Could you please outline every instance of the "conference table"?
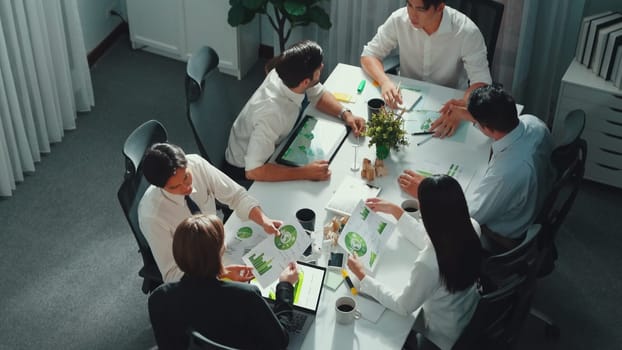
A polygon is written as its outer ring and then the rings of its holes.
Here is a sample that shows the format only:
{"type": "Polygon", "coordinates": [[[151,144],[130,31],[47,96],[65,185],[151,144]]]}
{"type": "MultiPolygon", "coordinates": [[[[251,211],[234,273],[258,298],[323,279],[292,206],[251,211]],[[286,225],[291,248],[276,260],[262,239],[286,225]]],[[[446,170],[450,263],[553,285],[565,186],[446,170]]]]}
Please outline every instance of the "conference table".
{"type": "MultiPolygon", "coordinates": [[[[375,148],[367,146],[367,141],[350,133],[330,163],[331,177],[328,181],[255,182],[249,189],[249,194],[258,199],[264,212],[269,216],[290,223],[296,221],[295,212],[302,208],[311,208],[316,214],[316,230],[313,237],[316,249],[321,246],[323,238],[322,227],[336,215],[324,208],[345,177],[360,177],[360,171],[352,171],[356,151],[358,166],[364,157],[375,160],[375,148]]],[[[410,144],[397,152],[393,150],[384,163],[389,175],[374,179],[372,183],[382,188],[379,196],[398,204],[411,197],[399,188],[396,178],[406,169],[416,169],[423,161],[441,165],[460,164],[465,167],[468,181],[461,182],[467,198],[485,171],[488,160],[491,141],[468,122],[463,122],[459,136],[455,140],[434,138],[418,146],[416,144],[428,136],[408,136],[410,144]]],[[[375,323],[362,318],[347,326],[335,323],[335,300],[344,295],[351,295],[348,287],[343,283],[335,290],[324,288],[315,322],[306,337],[301,349],[401,349],[415,320],[413,315],[400,315],[387,308],[375,323]]],[[[324,84],[328,91],[345,93],[356,97],[353,103],[344,103],[355,115],[367,118],[367,100],[380,96],[379,88],[373,85],[371,79],[358,67],[339,63],[324,84]],[[361,93],[356,93],[359,82],[365,79],[367,84],[361,93]]],[[[374,272],[375,278],[398,291],[403,287],[405,279],[409,278],[412,260],[418,249],[397,230],[386,243],[383,257],[378,262],[374,272]]],[[[428,83],[396,76],[395,83],[401,81],[401,87],[420,90],[423,96],[412,112],[407,112],[402,116],[408,124],[410,114],[427,110],[437,111],[447,100],[454,98],[461,98],[464,92],[428,83]]],[[[245,223],[234,212],[225,225],[228,240],[245,223]]],[[[325,115],[309,105],[305,113],[317,117],[335,118],[325,115]]],[[[325,265],[328,253],[325,246],[317,260],[318,264],[325,265]]],[[[231,263],[241,261],[225,261],[231,263]]]]}

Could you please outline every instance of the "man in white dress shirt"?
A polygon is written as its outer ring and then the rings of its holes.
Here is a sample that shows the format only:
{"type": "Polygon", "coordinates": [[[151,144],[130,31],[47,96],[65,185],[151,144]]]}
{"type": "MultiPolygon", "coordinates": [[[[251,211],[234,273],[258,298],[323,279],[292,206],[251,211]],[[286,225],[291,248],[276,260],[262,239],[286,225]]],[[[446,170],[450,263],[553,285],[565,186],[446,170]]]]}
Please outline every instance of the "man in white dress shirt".
{"type": "Polygon", "coordinates": [[[466,89],[463,99],[454,99],[447,102],[441,110],[441,117],[432,124],[431,128],[441,137],[453,135],[461,120],[458,114],[451,113],[454,106],[464,107],[471,91],[492,82],[487,59],[487,51],[483,36],[475,24],[464,14],[446,5],[443,0],[408,0],[405,7],[394,11],[384,24],[379,27],[376,35],[363,49],[361,56],[361,65],[365,72],[380,84],[382,96],[389,106],[395,107],[402,102],[400,93],[394,83],[384,71],[382,60],[395,49],[399,49],[400,72],[402,76],[430,82],[456,89],[466,89]]]}
{"type": "Polygon", "coordinates": [[[225,155],[228,166],[227,171],[236,178],[243,174],[248,180],[265,181],[309,180],[326,180],[331,178],[328,161],[316,161],[301,167],[291,167],[267,162],[273,153],[277,145],[284,140],[294,127],[301,109],[301,104],[306,94],[311,104],[320,111],[343,120],[357,136],[364,130],[365,120],[352,114],[350,110],[342,106],[331,93],[327,91],[319,81],[323,65],[323,56],[321,47],[313,41],[302,41],[287,49],[273,61],[274,67],[269,72],[266,78],[241,111],[232,127],[225,155]]]}
{"type": "MultiPolygon", "coordinates": [[[[460,109],[462,119],[473,119],[473,125],[493,140],[489,163],[483,178],[471,197],[467,198],[470,215],[482,225],[482,234],[494,242],[499,249],[507,250],[513,248],[521,242],[525,232],[535,218],[551,188],[554,177],[554,173],[550,160],[552,149],[552,139],[546,124],[533,115],[523,115],[518,118],[514,99],[499,87],[490,85],[474,90],[469,98],[468,109],[460,109]]],[[[418,185],[423,177],[413,171],[405,171],[398,179],[401,188],[412,195],[416,195],[418,185]]]]}
{"type": "MultiPolygon", "coordinates": [[[[200,156],[195,154],[185,155],[182,149],[176,145],[165,143],[159,143],[153,145],[145,154],[142,163],[143,174],[150,184],[139,203],[138,212],[139,225],[150,247],[164,282],[177,282],[184,275],[174,261],[172,250],[173,235],[179,223],[188,217],[199,212],[207,215],[216,213],[215,199],[236,210],[237,215],[244,219],[249,219],[261,226],[267,233],[277,234],[282,222],[270,219],[262,211],[257,200],[250,196],[245,189],[200,156]]],[[[251,269],[238,265],[226,266],[227,274],[223,276],[236,280],[247,280],[252,276],[251,269]]]]}

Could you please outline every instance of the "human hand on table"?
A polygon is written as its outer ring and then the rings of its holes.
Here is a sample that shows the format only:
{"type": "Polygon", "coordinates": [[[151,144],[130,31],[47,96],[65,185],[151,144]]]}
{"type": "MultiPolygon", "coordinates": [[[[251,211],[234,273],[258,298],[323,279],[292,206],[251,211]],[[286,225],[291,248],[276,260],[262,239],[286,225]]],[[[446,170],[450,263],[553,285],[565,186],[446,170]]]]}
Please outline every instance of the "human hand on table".
{"type": "Polygon", "coordinates": [[[411,170],[405,170],[398,178],[398,183],[401,189],[412,196],[416,198],[418,197],[418,187],[421,182],[425,177],[411,170]]]}
{"type": "Polygon", "coordinates": [[[296,263],[297,262],[290,262],[286,268],[282,271],[279,277],[279,281],[284,282],[288,282],[293,285],[298,281],[299,276],[298,267],[296,263]]]}
{"type": "Polygon", "coordinates": [[[331,172],[329,169],[329,162],[325,160],[320,160],[309,163],[303,167],[305,174],[305,178],[311,180],[318,181],[322,181],[327,180],[331,177],[331,172]]]}
{"type": "Polygon", "coordinates": [[[445,103],[439,111],[441,113],[440,117],[433,122],[430,126],[430,131],[434,131],[436,136],[442,138],[452,136],[456,131],[462,120],[472,121],[473,118],[466,108],[466,102],[461,99],[452,99],[445,103]]]}
{"type": "Polygon", "coordinates": [[[362,264],[358,259],[355,253],[348,255],[347,265],[350,270],[359,280],[360,281],[362,281],[365,276],[365,270],[362,264]]]}
{"type": "Polygon", "coordinates": [[[229,265],[224,267],[224,272],[218,277],[228,279],[234,281],[243,282],[247,282],[255,278],[252,272],[252,268],[244,265],[239,265],[235,264],[233,265],[229,265]]]}
{"type": "Polygon", "coordinates": [[[381,96],[385,102],[387,106],[394,109],[398,108],[398,105],[402,104],[403,102],[401,93],[397,86],[388,78],[381,86],[381,96]]]}
{"type": "Polygon", "coordinates": [[[355,116],[350,112],[344,114],[344,120],[347,125],[351,128],[355,135],[355,136],[359,136],[365,129],[366,125],[366,121],[363,117],[355,116]]]}

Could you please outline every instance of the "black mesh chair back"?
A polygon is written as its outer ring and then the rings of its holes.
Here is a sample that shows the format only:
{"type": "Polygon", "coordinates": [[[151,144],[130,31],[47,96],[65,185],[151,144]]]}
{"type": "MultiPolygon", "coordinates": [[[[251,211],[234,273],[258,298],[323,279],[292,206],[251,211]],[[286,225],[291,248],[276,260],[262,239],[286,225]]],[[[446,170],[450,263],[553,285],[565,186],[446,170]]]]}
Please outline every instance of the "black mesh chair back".
{"type": "Polygon", "coordinates": [[[501,349],[509,349],[506,336],[512,317],[520,296],[520,291],[527,279],[524,275],[523,277],[517,277],[501,288],[491,292],[482,295],[471,319],[452,348],[454,350],[461,350],[480,349],[484,350],[501,349]]]}
{"type": "Polygon", "coordinates": [[[186,92],[187,114],[197,145],[202,156],[216,167],[222,170],[225,159],[225,151],[227,146],[230,130],[237,116],[237,112],[233,110],[231,99],[227,96],[227,92],[224,88],[224,78],[218,70],[219,58],[217,54],[211,47],[203,46],[188,59],[186,73],[186,92]]]}
{"type": "Polygon", "coordinates": [[[191,331],[190,336],[190,343],[189,350],[236,350],[238,349],[221,344],[206,337],[200,333],[196,331],[191,331]]]}
{"type": "Polygon", "coordinates": [[[123,211],[138,245],[143,261],[143,267],[138,273],[143,279],[142,290],[146,295],[162,283],[162,277],[153,256],[150,248],[139,226],[138,219],[138,205],[142,196],[149,185],[142,175],[142,170],[140,166],[143,155],[150,146],[155,143],[167,141],[167,133],[162,124],[155,120],[150,120],[139,126],[129,135],[124,144],[123,148],[123,152],[125,159],[125,171],[124,180],[117,193],[117,196],[123,211]]]}
{"type": "Polygon", "coordinates": [[[487,57],[489,66],[492,66],[495,50],[504,10],[504,5],[493,0],[447,0],[446,4],[460,11],[469,17],[478,27],[483,35],[487,50],[487,57]]]}

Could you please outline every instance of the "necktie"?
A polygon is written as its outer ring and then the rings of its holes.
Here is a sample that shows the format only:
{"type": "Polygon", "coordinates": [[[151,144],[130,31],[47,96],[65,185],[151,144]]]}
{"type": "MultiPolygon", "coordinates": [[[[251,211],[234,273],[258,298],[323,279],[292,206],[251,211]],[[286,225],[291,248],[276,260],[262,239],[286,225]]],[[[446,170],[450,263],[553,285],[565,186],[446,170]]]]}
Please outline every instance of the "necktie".
{"type": "Polygon", "coordinates": [[[186,202],[187,206],[190,211],[192,215],[201,214],[201,211],[198,205],[193,201],[189,195],[186,195],[184,198],[186,202]]]}

